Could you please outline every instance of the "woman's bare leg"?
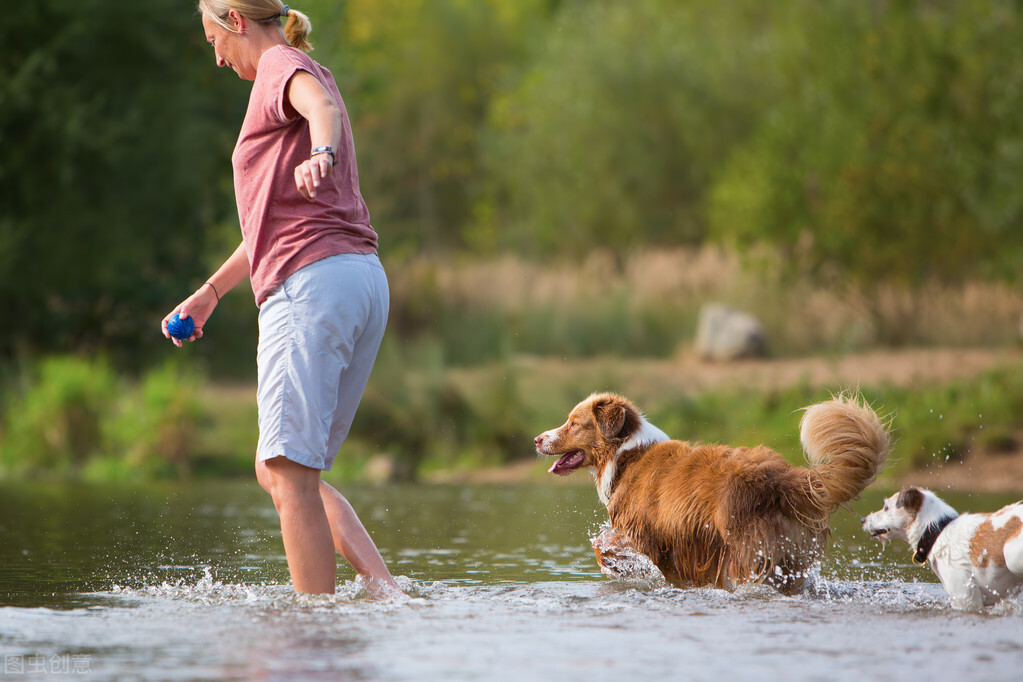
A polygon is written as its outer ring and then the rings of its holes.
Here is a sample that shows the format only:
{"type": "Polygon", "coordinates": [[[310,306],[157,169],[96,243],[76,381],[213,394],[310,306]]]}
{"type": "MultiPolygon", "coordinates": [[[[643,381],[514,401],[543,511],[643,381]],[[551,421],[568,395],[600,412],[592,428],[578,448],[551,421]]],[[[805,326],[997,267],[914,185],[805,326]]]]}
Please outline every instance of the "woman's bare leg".
{"type": "Polygon", "coordinates": [[[336,579],[336,557],[331,535],[331,526],[319,492],[320,471],[290,461],[282,456],[256,463],[257,477],[261,485],[271,495],[280,518],[282,536],[290,573],[296,592],[319,594],[334,594],[336,579]]]}
{"type": "Polygon", "coordinates": [[[401,591],[391,575],[376,546],[348,501],[334,488],[321,480],[319,490],[333,540],[333,547],[350,563],[357,573],[367,579],[369,593],[374,596],[384,596],[397,594],[401,591]]]}

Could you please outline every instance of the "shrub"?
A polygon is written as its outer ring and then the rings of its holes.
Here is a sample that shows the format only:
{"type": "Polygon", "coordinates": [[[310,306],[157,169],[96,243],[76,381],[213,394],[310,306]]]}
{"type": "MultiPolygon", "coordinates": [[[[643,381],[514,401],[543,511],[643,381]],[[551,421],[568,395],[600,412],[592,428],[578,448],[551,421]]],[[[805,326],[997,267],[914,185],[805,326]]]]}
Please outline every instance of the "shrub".
{"type": "Polygon", "coordinates": [[[8,397],[6,412],[3,417],[5,435],[0,443],[0,462],[5,470],[26,473],[49,472],[63,474],[79,471],[91,456],[102,450],[102,421],[117,400],[120,385],[106,361],[67,357],[54,357],[43,360],[25,381],[30,385],[22,397],[8,397]]]}
{"type": "Polygon", "coordinates": [[[62,356],[45,359],[22,379],[23,390],[7,395],[0,433],[0,473],[27,476],[53,475],[108,479],[185,475],[189,473],[195,435],[203,413],[196,394],[202,378],[182,371],[175,362],[168,363],[146,375],[138,385],[118,379],[105,360],[62,356]]]}
{"type": "Polygon", "coordinates": [[[107,439],[125,466],[160,476],[174,475],[182,477],[190,474],[195,440],[203,412],[197,393],[204,380],[196,371],[184,369],[180,363],[172,360],[147,373],[137,389],[126,395],[118,411],[108,422],[107,439]]]}

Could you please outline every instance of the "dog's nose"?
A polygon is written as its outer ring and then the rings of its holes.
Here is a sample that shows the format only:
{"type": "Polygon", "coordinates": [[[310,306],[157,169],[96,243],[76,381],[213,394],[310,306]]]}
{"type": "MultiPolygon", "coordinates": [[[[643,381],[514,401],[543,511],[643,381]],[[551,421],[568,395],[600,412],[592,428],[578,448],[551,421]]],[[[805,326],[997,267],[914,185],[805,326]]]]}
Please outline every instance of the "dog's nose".
{"type": "Polygon", "coordinates": [[[860,522],[861,524],[865,524],[866,520],[867,520],[866,517],[861,517],[860,522]]]}
{"type": "Polygon", "coordinates": [[[534,438],[534,443],[536,447],[538,447],[542,444],[543,436],[539,435],[534,438]]]}

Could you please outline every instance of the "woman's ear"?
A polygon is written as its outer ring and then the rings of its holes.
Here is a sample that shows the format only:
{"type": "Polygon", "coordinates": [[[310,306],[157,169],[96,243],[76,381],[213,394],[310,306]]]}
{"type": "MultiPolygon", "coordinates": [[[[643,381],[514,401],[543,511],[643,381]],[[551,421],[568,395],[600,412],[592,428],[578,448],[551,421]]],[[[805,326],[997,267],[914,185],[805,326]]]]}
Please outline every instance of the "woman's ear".
{"type": "Polygon", "coordinates": [[[228,14],[228,21],[235,32],[240,34],[245,32],[245,19],[237,10],[231,9],[228,14]]]}

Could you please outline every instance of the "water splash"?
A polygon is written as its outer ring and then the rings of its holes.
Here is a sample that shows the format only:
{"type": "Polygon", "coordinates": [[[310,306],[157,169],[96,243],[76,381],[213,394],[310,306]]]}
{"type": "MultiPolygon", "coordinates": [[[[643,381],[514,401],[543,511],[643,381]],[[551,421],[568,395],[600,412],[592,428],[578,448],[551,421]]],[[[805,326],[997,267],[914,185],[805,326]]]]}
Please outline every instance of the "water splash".
{"type": "Polygon", "coordinates": [[[636,550],[623,541],[621,536],[606,521],[595,536],[591,538],[591,543],[596,554],[602,558],[599,564],[601,572],[606,576],[615,580],[650,588],[665,585],[666,581],[662,573],[648,556],[636,550]]]}
{"type": "Polygon", "coordinates": [[[269,607],[315,609],[363,602],[378,605],[399,606],[422,598],[423,591],[420,585],[406,576],[395,576],[399,591],[393,591],[360,576],[340,583],[335,594],[327,595],[296,593],[290,584],[271,582],[249,583],[226,582],[217,577],[213,568],[205,566],[199,579],[193,582],[185,578],[137,587],[114,584],[108,593],[96,593],[96,596],[110,596],[132,599],[157,599],[212,606],[251,604],[269,607]]]}
{"type": "Polygon", "coordinates": [[[1002,600],[990,608],[989,612],[991,615],[1008,616],[1023,616],[1023,592],[1018,593],[1002,600]]]}
{"type": "Polygon", "coordinates": [[[275,583],[265,583],[253,584],[224,582],[214,575],[214,569],[204,565],[199,581],[191,582],[184,578],[171,582],[166,580],[158,584],[136,587],[114,584],[110,590],[111,595],[133,598],[155,598],[216,605],[232,603],[255,603],[291,588],[275,583]]]}

